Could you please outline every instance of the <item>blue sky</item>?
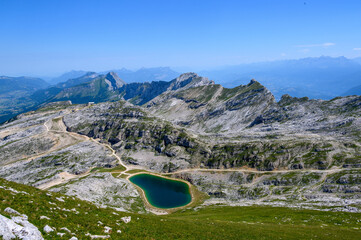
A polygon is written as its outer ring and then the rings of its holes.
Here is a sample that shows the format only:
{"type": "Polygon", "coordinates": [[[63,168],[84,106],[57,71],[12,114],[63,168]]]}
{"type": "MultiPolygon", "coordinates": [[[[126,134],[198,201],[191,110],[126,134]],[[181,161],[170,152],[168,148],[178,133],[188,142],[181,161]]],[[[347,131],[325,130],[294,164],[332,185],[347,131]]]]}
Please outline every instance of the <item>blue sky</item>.
{"type": "Polygon", "coordinates": [[[134,0],[124,1],[92,0],[80,1],[55,0],[49,1],[31,0],[0,0],[0,75],[55,75],[73,69],[91,70],[98,71],[124,67],[133,69],[143,67],[168,66],[201,69],[252,62],[322,56],[320,55],[355,57],[361,56],[361,1],[305,0],[260,0],[240,1],[164,0],[140,1],[134,0]]]}

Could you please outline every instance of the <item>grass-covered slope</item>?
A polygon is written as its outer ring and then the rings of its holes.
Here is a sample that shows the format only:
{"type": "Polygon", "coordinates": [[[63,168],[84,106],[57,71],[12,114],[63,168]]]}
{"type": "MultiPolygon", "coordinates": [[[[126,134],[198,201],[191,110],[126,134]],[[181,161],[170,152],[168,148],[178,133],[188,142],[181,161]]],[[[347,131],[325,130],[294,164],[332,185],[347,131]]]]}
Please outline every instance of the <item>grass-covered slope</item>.
{"type": "Polygon", "coordinates": [[[35,104],[35,102],[29,99],[29,96],[36,91],[45,88],[50,84],[39,78],[23,77],[14,77],[0,76],[0,123],[4,122],[18,114],[24,111],[32,108],[35,104]]]}
{"type": "Polygon", "coordinates": [[[117,94],[117,93],[112,90],[109,90],[109,86],[104,75],[90,82],[83,83],[63,90],[58,94],[54,97],[53,101],[57,101],[70,100],[74,103],[100,102],[112,100],[117,100],[121,98],[117,94]]]}
{"type": "Polygon", "coordinates": [[[85,201],[55,193],[42,191],[31,187],[10,182],[0,179],[0,212],[3,216],[10,217],[3,209],[10,207],[23,214],[27,215],[30,223],[34,224],[42,233],[45,239],[68,239],[74,235],[79,239],[92,239],[88,234],[105,236],[109,239],[342,239],[358,239],[361,233],[360,213],[341,213],[266,207],[224,207],[218,206],[190,209],[164,216],[147,215],[119,212],[110,208],[99,208],[85,201]],[[47,234],[43,229],[46,224],[56,230],[47,234]],[[128,224],[120,219],[129,215],[132,219],[128,224]],[[108,233],[104,232],[107,227],[111,228],[108,233]],[[62,238],[56,233],[65,233],[62,238]],[[40,216],[45,216],[51,219],[46,219],[40,216]],[[68,231],[60,228],[67,228],[68,231]]]}

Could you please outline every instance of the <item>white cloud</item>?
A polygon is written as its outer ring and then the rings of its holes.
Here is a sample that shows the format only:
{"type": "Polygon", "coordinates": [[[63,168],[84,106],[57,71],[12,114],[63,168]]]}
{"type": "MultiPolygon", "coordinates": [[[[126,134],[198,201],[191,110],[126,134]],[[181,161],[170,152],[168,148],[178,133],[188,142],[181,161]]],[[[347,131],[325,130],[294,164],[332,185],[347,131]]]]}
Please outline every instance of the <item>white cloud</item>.
{"type": "Polygon", "coordinates": [[[282,55],[283,57],[287,55],[286,53],[281,53],[281,57],[282,55]]]}
{"type": "Polygon", "coordinates": [[[354,51],[361,51],[361,48],[353,48],[354,51]]]}
{"type": "Polygon", "coordinates": [[[327,43],[317,44],[302,45],[298,45],[295,47],[304,48],[319,47],[323,47],[325,48],[336,45],[335,43],[325,42],[327,43]]]}

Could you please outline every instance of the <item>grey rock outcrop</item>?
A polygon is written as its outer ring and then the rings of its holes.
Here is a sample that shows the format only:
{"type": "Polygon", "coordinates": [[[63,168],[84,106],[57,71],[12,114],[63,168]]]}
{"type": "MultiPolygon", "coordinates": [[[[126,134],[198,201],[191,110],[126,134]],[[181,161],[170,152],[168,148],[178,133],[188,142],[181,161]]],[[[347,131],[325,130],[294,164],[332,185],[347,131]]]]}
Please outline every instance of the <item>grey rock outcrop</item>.
{"type": "Polygon", "coordinates": [[[214,81],[211,81],[207,78],[199,76],[196,73],[192,72],[188,72],[190,73],[185,73],[180,75],[179,77],[175,79],[170,82],[170,85],[167,89],[167,91],[174,91],[180,89],[186,89],[196,87],[209,85],[214,84],[214,81]]]}
{"type": "Polygon", "coordinates": [[[14,210],[8,207],[6,212],[10,215],[11,215],[11,219],[8,218],[0,214],[0,237],[5,240],[15,239],[15,238],[19,239],[30,240],[39,240],[44,239],[41,233],[36,226],[35,226],[29,222],[26,215],[21,214],[14,210]]]}
{"type": "Polygon", "coordinates": [[[105,79],[108,85],[108,89],[112,91],[119,89],[121,87],[126,84],[122,79],[118,77],[118,75],[114,72],[109,72],[109,73],[105,75],[105,79]]]}
{"type": "Polygon", "coordinates": [[[109,173],[97,173],[84,178],[79,180],[73,183],[70,183],[64,186],[56,187],[51,190],[53,191],[63,193],[70,196],[75,196],[83,200],[91,201],[97,205],[105,207],[108,206],[114,207],[118,209],[123,211],[127,211],[144,212],[143,204],[138,192],[135,188],[130,182],[125,179],[119,178],[115,178],[109,173]]]}
{"type": "Polygon", "coordinates": [[[185,89],[181,88],[174,91],[166,92],[146,104],[147,108],[152,114],[163,117],[168,120],[180,125],[189,127],[194,130],[204,133],[221,132],[230,132],[234,133],[246,128],[254,119],[265,111],[271,106],[276,104],[274,97],[268,90],[257,82],[253,80],[247,85],[238,87],[233,89],[226,89],[219,85],[214,85],[213,82],[204,83],[205,79],[200,80],[201,85],[195,84],[194,87],[185,89]]]}

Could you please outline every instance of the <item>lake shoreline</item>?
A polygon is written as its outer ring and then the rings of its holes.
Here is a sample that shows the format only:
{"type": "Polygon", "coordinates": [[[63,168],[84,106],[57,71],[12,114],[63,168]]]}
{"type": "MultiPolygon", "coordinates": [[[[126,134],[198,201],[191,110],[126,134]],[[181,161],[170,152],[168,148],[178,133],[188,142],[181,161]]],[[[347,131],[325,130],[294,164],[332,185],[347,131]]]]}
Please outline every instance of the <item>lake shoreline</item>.
{"type": "Polygon", "coordinates": [[[193,204],[194,204],[195,200],[194,193],[194,186],[188,182],[182,179],[177,179],[166,176],[163,176],[159,174],[148,172],[140,172],[129,175],[126,179],[134,185],[138,191],[140,191],[141,198],[143,199],[145,206],[149,211],[157,215],[163,215],[172,213],[184,208],[188,207],[193,204]],[[167,179],[172,181],[176,181],[181,182],[187,184],[189,193],[191,198],[190,202],[183,206],[176,207],[170,208],[160,208],[155,206],[150,203],[148,199],[144,190],[136,184],[131,181],[130,178],[141,174],[146,174],[151,175],[162,178],[167,179]]]}

